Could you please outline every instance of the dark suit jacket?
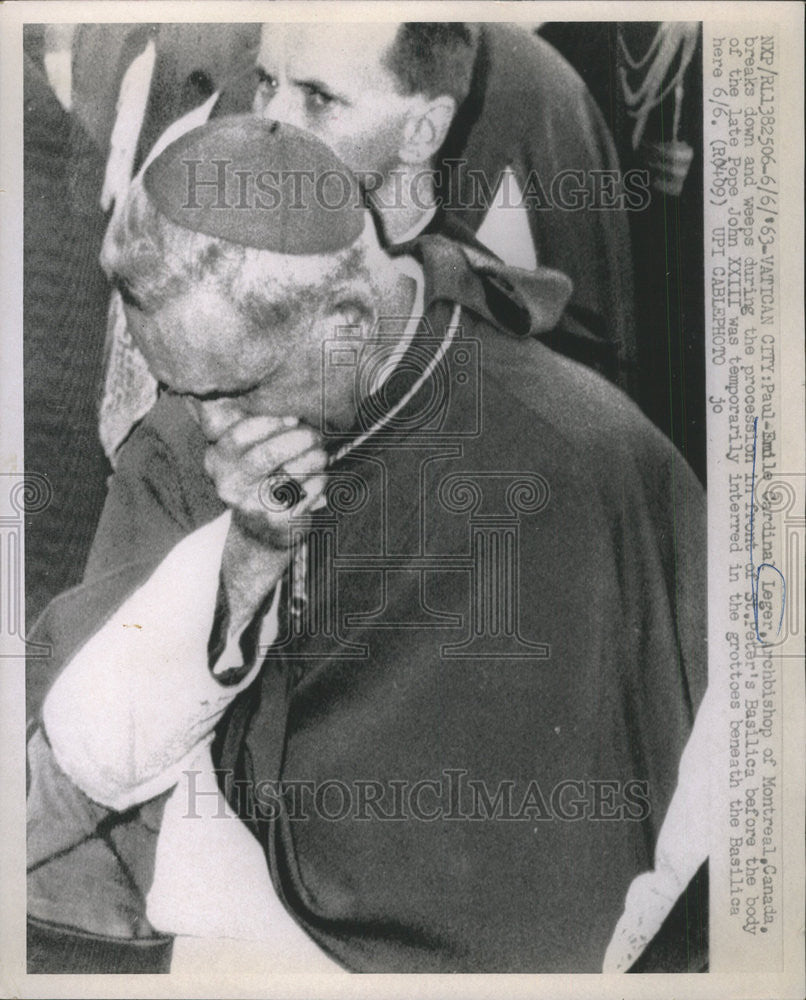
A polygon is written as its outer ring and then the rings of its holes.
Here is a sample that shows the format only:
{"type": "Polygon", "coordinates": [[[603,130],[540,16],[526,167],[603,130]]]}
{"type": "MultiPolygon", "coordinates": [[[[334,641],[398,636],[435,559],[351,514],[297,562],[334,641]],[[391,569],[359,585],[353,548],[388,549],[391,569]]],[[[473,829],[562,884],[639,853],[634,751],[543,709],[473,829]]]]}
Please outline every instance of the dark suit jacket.
{"type": "Polygon", "coordinates": [[[477,231],[484,218],[484,204],[474,203],[474,187],[468,170],[482,171],[492,188],[501,170],[510,165],[524,190],[530,180],[540,182],[530,190],[547,194],[532,197],[529,224],[540,264],[561,270],[571,278],[574,288],[570,303],[582,310],[581,319],[597,334],[618,345],[623,360],[633,359],[635,344],[632,262],[627,211],[623,210],[568,210],[551,197],[552,182],[564,171],[582,172],[581,188],[594,204],[597,171],[619,171],[615,145],[596,103],[579,75],[549,43],[514,24],[486,23],[481,28],[480,44],[470,93],[458,113],[441,154],[441,161],[465,161],[468,169],[450,168],[454,180],[444,179],[445,194],[450,194],[450,214],[477,231]]]}

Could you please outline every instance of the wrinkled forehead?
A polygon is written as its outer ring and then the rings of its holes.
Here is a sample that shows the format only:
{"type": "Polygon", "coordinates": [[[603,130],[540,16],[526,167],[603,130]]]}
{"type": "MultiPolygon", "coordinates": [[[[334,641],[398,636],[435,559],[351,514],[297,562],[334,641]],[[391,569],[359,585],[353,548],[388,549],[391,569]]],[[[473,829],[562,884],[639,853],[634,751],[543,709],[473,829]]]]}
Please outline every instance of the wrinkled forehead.
{"type": "Polygon", "coordinates": [[[275,71],[283,71],[300,80],[317,79],[324,83],[352,83],[362,76],[367,68],[381,70],[381,61],[390,48],[400,26],[400,21],[357,24],[342,23],[278,24],[267,23],[262,26],[260,45],[257,62],[263,68],[275,71]]]}
{"type": "MultiPolygon", "coordinates": [[[[258,251],[247,249],[239,275],[237,271],[233,285],[234,298],[244,288],[259,293],[267,299],[279,303],[323,287],[332,287],[339,283],[348,282],[361,272],[366,261],[365,241],[361,238],[351,246],[335,253],[311,254],[287,254],[271,251],[258,251]]],[[[368,218],[367,225],[372,225],[368,218]]]]}

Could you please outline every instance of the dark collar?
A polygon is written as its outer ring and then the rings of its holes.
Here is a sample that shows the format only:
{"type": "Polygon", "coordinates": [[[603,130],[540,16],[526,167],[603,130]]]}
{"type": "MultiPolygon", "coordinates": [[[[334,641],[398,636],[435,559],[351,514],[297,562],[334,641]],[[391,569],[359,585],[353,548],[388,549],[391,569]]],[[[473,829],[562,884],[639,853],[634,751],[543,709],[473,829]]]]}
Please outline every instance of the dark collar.
{"type": "Polygon", "coordinates": [[[453,221],[447,235],[440,233],[427,232],[407,243],[390,248],[391,255],[410,254],[422,264],[425,277],[425,310],[428,315],[437,304],[446,304],[450,310],[456,303],[506,334],[522,337],[546,333],[557,326],[570,297],[572,286],[570,280],[560,272],[541,267],[529,272],[507,266],[481,244],[463,224],[453,221]]]}
{"type": "Polygon", "coordinates": [[[444,192],[448,182],[447,171],[451,170],[447,164],[461,155],[473,127],[481,116],[486,96],[490,69],[490,55],[488,42],[484,25],[480,25],[478,41],[468,94],[458,108],[439,153],[437,165],[437,180],[438,190],[444,192]]]}

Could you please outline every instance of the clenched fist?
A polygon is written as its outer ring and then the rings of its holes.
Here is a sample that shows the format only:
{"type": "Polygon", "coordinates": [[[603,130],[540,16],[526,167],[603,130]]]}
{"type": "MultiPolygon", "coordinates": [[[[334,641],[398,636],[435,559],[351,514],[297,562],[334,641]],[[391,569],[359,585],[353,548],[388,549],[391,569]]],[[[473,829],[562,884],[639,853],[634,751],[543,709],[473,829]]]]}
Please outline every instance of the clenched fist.
{"type": "Polygon", "coordinates": [[[295,418],[257,416],[240,419],[208,447],[205,457],[205,467],[222,501],[233,510],[233,519],[257,540],[276,548],[287,548],[290,542],[289,527],[291,519],[300,517],[321,499],[326,481],[324,474],[327,458],[316,431],[306,426],[299,426],[295,418]]]}
{"type": "Polygon", "coordinates": [[[300,517],[321,503],[326,482],[325,469],[327,458],[318,433],[308,426],[299,426],[295,418],[255,416],[240,419],[208,446],[205,456],[205,469],[215,484],[219,497],[232,511],[232,523],[225,547],[222,569],[230,607],[232,629],[240,628],[249,620],[282,576],[290,558],[291,518],[298,527],[300,517]]]}

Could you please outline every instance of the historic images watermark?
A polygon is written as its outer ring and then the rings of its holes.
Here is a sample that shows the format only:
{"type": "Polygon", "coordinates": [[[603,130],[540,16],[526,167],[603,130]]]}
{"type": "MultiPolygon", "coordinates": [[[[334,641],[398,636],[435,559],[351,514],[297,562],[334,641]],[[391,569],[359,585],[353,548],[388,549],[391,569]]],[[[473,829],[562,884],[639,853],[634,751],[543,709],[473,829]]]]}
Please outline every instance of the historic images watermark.
{"type": "Polygon", "coordinates": [[[384,175],[376,170],[347,174],[339,170],[235,170],[231,161],[222,158],[210,159],[187,158],[182,160],[185,169],[183,209],[272,211],[281,207],[291,211],[305,211],[314,208],[333,211],[363,207],[368,196],[377,207],[385,211],[412,205],[425,211],[435,206],[447,212],[470,209],[486,211],[495,203],[503,209],[525,208],[540,211],[644,211],[651,202],[650,177],[647,169],[565,169],[545,178],[536,169],[529,172],[515,194],[506,183],[506,170],[491,175],[461,159],[446,160],[440,169],[423,169],[410,174],[395,169],[384,175]]]}
{"type": "Polygon", "coordinates": [[[46,644],[32,642],[25,637],[23,610],[24,579],[23,538],[26,517],[34,516],[47,508],[53,500],[53,491],[48,477],[38,472],[28,471],[23,473],[0,473],[0,639],[2,643],[0,659],[42,658],[51,656],[51,647],[46,644]]]}
{"type": "MultiPolygon", "coordinates": [[[[317,781],[294,779],[251,781],[240,779],[231,771],[215,771],[218,782],[240,818],[266,822],[284,816],[293,821],[322,820],[328,821],[387,822],[415,821],[420,822],[494,821],[509,822],[643,822],[651,813],[649,782],[642,780],[602,780],[567,778],[547,788],[534,778],[526,782],[503,778],[495,784],[471,776],[466,769],[445,769],[436,777],[416,780],[367,778],[348,781],[336,778],[317,781]]],[[[211,800],[216,808],[210,819],[235,817],[216,790],[198,786],[199,770],[184,771],[187,800],[183,815],[189,819],[202,819],[205,800],[211,800]]]]}

